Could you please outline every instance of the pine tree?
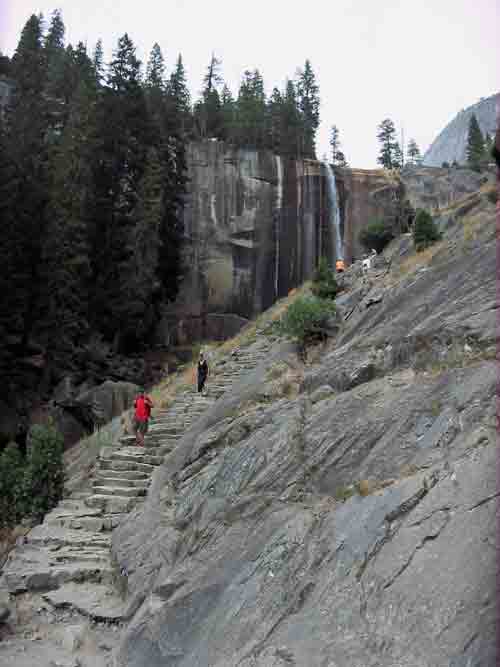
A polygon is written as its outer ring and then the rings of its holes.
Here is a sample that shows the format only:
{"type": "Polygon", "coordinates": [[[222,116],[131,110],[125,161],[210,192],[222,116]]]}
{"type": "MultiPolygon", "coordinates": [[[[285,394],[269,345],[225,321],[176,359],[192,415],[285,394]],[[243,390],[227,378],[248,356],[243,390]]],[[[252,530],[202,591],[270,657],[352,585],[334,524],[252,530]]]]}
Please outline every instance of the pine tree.
{"type": "Polygon", "coordinates": [[[331,156],[332,164],[341,167],[348,167],[347,162],[344,153],[340,150],[341,142],[340,144],[339,131],[337,126],[333,125],[331,129],[330,143],[331,149],[331,156]]]}
{"type": "Polygon", "coordinates": [[[420,150],[415,140],[413,138],[409,140],[407,152],[408,158],[408,163],[414,165],[419,165],[421,162],[421,157],[420,150]]]}
{"type": "Polygon", "coordinates": [[[220,72],[221,62],[213,53],[205,75],[203,81],[202,99],[196,103],[194,111],[198,133],[202,137],[216,137],[220,136],[221,130],[221,103],[218,88],[223,82],[220,72]]]}
{"type": "Polygon", "coordinates": [[[11,72],[11,63],[9,57],[0,51],[0,76],[4,76],[9,77],[11,72]]]}
{"type": "Polygon", "coordinates": [[[134,277],[130,270],[132,234],[131,229],[134,224],[133,212],[137,204],[139,184],[144,174],[147,148],[151,138],[151,132],[144,93],[141,83],[140,62],[136,56],[135,47],[126,33],[121,37],[109,67],[108,86],[100,100],[98,118],[98,130],[101,135],[100,153],[95,161],[96,208],[92,246],[96,256],[94,265],[96,288],[93,312],[97,322],[102,323],[103,331],[108,338],[128,327],[128,317],[122,303],[122,291],[129,281],[133,281],[134,277]]]}
{"type": "Polygon", "coordinates": [[[149,59],[147,64],[145,84],[147,88],[153,88],[161,91],[164,90],[165,84],[165,65],[163,55],[160,46],[156,42],[152,48],[149,59]]]}
{"type": "Polygon", "coordinates": [[[296,157],[300,154],[300,149],[302,145],[302,134],[303,126],[297,99],[296,89],[293,80],[287,80],[286,85],[282,108],[281,127],[281,142],[280,153],[284,155],[296,157]]]}
{"type": "Polygon", "coordinates": [[[387,118],[378,126],[378,133],[377,137],[381,145],[381,150],[377,162],[387,169],[391,169],[395,167],[395,158],[394,153],[396,146],[396,131],[393,121],[387,118]]]}
{"type": "Polygon", "coordinates": [[[477,171],[481,170],[481,164],[485,151],[485,146],[484,139],[482,134],[475,114],[472,114],[469,123],[468,135],[467,139],[466,152],[467,163],[470,168],[477,171]]]}
{"type": "Polygon", "coordinates": [[[238,145],[256,148],[261,148],[265,145],[266,137],[266,103],[263,80],[260,73],[257,69],[252,72],[248,70],[244,72],[243,79],[240,86],[236,107],[236,140],[238,145]]]}
{"type": "Polygon", "coordinates": [[[2,223],[1,253],[7,262],[0,262],[0,283],[10,323],[8,327],[21,336],[24,343],[28,340],[36,314],[36,304],[40,302],[38,274],[40,258],[41,241],[45,233],[45,209],[47,198],[47,109],[43,94],[46,78],[46,68],[43,48],[41,18],[32,14],[24,26],[19,43],[12,60],[12,76],[16,83],[5,117],[5,130],[3,137],[7,178],[2,184],[2,196],[8,204],[2,223]]]}
{"type": "Polygon", "coordinates": [[[222,136],[223,139],[230,142],[234,140],[236,135],[237,111],[236,103],[228,86],[224,84],[221,95],[221,114],[222,136]]]}
{"type": "Polygon", "coordinates": [[[284,103],[282,94],[277,87],[274,87],[271,96],[268,101],[267,108],[267,147],[274,152],[279,153],[282,148],[282,127],[283,107],[284,103]]]}
{"type": "Polygon", "coordinates": [[[99,85],[100,85],[104,78],[104,59],[103,52],[102,41],[103,40],[99,39],[96,44],[93,54],[92,60],[93,68],[96,80],[99,85]]]}
{"type": "Polygon", "coordinates": [[[441,235],[432,217],[429,212],[423,209],[417,209],[413,227],[413,236],[414,242],[417,252],[424,250],[427,247],[431,245],[440,239],[441,235]]]}
{"type": "Polygon", "coordinates": [[[400,170],[403,168],[404,164],[403,152],[400,145],[398,141],[394,141],[393,160],[393,168],[400,170]]]}
{"type": "Polygon", "coordinates": [[[304,157],[315,158],[315,137],[319,124],[320,116],[319,112],[320,108],[319,89],[310,61],[306,59],[303,71],[299,69],[296,89],[299,109],[302,115],[303,121],[302,140],[301,140],[304,157]]]}
{"type": "Polygon", "coordinates": [[[124,312],[120,319],[126,323],[126,329],[120,333],[125,340],[125,346],[133,349],[147,334],[154,323],[155,315],[155,296],[161,295],[160,284],[157,277],[160,242],[160,231],[162,215],[162,192],[163,182],[162,167],[157,150],[151,147],[147,155],[147,165],[142,179],[139,185],[137,206],[134,212],[135,225],[131,229],[132,237],[131,241],[132,253],[130,270],[135,279],[127,281],[124,289],[122,305],[124,312]]]}
{"type": "Polygon", "coordinates": [[[64,42],[65,28],[60,10],[56,9],[52,14],[50,25],[44,41],[44,52],[47,65],[47,94],[52,97],[57,98],[61,96],[61,87],[64,76],[65,64],[65,49],[64,42]]]}
{"type": "Polygon", "coordinates": [[[44,244],[43,261],[47,310],[46,325],[48,344],[47,355],[51,369],[61,372],[77,361],[77,350],[83,346],[89,329],[88,317],[90,277],[90,265],[88,231],[92,192],[92,169],[93,149],[96,141],[94,112],[95,90],[88,88],[82,80],[72,102],[68,121],[54,159],[54,172],[49,209],[49,220],[44,244]]]}
{"type": "MultiPolygon", "coordinates": [[[[156,42],[152,48],[148,62],[144,84],[149,113],[156,128],[157,135],[159,134],[161,125],[161,119],[164,112],[165,104],[165,67],[163,55],[158,44],[156,42]]],[[[157,140],[161,139],[158,135],[157,140]]]]}
{"type": "Polygon", "coordinates": [[[174,71],[171,74],[167,86],[167,113],[173,116],[173,122],[183,135],[191,130],[191,103],[189,90],[187,84],[187,80],[181,54],[179,54],[174,71]]]}

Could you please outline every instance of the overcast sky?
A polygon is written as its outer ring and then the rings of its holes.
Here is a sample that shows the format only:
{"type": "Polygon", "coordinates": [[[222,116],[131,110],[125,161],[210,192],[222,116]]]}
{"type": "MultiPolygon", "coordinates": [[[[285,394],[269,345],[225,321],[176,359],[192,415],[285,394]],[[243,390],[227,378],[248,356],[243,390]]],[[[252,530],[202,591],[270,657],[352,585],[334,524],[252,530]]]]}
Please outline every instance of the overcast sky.
{"type": "Polygon", "coordinates": [[[185,63],[192,95],[197,98],[204,72],[212,51],[222,60],[222,72],[233,93],[237,93],[239,82],[244,69],[260,68],[268,93],[275,84],[282,88],[287,77],[293,77],[297,68],[310,58],[320,86],[321,122],[317,143],[318,158],[328,151],[329,129],[333,123],[339,127],[343,149],[351,167],[375,168],[378,151],[377,126],[385,117],[391,117],[399,128],[403,127],[406,141],[413,136],[423,152],[456,112],[500,90],[500,0],[302,0],[253,0],[245,2],[234,0],[81,0],[0,0],[0,49],[9,55],[14,53],[22,27],[31,14],[42,12],[47,19],[55,8],[61,8],[69,42],[86,41],[91,51],[98,38],[102,38],[106,56],[110,55],[120,35],[127,31],[138,48],[138,56],[145,62],[154,41],[160,44],[169,70],[180,52],[185,63]]]}

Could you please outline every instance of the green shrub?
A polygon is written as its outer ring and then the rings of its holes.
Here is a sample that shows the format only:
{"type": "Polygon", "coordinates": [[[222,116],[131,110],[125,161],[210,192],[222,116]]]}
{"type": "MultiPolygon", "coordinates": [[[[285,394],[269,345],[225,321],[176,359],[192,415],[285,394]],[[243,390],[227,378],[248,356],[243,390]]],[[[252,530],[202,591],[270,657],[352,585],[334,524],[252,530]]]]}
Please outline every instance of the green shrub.
{"type": "Polygon", "coordinates": [[[335,299],[336,295],[338,294],[339,288],[335,279],[335,274],[329,266],[325,257],[321,257],[313,279],[312,291],[314,295],[321,299],[335,299]]]}
{"type": "Polygon", "coordinates": [[[497,204],[499,195],[498,196],[498,191],[496,188],[488,191],[486,195],[489,202],[493,204],[497,204]]]}
{"type": "Polygon", "coordinates": [[[281,322],[281,329],[284,334],[298,340],[302,347],[308,342],[316,338],[320,338],[324,337],[324,326],[326,322],[335,312],[335,304],[329,299],[321,299],[315,296],[304,296],[295,300],[289,307],[281,322]]]}
{"type": "Polygon", "coordinates": [[[30,446],[25,459],[14,442],[9,444],[0,456],[0,527],[12,527],[26,517],[31,517],[38,521],[42,520],[44,515],[58,503],[62,496],[64,484],[64,465],[63,458],[64,442],[62,437],[52,425],[37,425],[32,428],[30,446]]]}
{"type": "Polygon", "coordinates": [[[442,237],[430,214],[425,209],[418,209],[415,218],[413,230],[413,236],[415,247],[418,252],[423,250],[437,241],[442,237]]]}
{"type": "Polygon", "coordinates": [[[359,235],[359,242],[368,250],[375,249],[379,254],[394,237],[394,233],[390,224],[382,220],[378,219],[370,222],[365,229],[362,230],[359,235]]]}
{"type": "Polygon", "coordinates": [[[24,459],[16,443],[9,443],[0,456],[0,528],[7,527],[11,527],[18,523],[24,514],[23,508],[24,488],[24,459]]]}
{"type": "Polygon", "coordinates": [[[26,469],[24,481],[24,489],[30,500],[29,505],[29,515],[40,521],[46,513],[55,506],[62,497],[64,484],[64,466],[63,461],[64,441],[59,432],[51,425],[37,425],[32,428],[31,441],[26,463],[26,469]]]}

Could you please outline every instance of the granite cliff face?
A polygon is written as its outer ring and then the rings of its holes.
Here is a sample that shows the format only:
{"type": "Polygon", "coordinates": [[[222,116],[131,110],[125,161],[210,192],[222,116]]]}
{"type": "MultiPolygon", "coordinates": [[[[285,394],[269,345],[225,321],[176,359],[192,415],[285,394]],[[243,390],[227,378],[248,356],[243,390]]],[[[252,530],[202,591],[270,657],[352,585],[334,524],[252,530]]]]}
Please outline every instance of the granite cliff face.
{"type": "MultiPolygon", "coordinates": [[[[116,659],[119,667],[290,667],[493,667],[497,664],[495,631],[498,616],[495,596],[497,484],[496,475],[496,361],[497,328],[495,207],[487,191],[480,191],[469,209],[457,203],[440,245],[415,258],[410,235],[401,237],[385,252],[385,264],[363,279],[356,264],[345,275],[347,291],[337,299],[344,324],[334,339],[303,367],[290,344],[268,339],[268,352],[259,366],[233,382],[231,389],[185,432],[155,474],[145,505],[113,533],[114,555],[126,574],[127,593],[138,609],[126,631],[116,659]]],[[[262,323],[256,341],[248,340],[247,355],[267,337],[262,323]]]]}
{"type": "Polygon", "coordinates": [[[487,132],[494,137],[496,126],[495,105],[500,102],[500,93],[482,99],[477,103],[459,112],[455,117],[441,132],[431,145],[424,155],[422,163],[426,166],[440,167],[444,161],[452,164],[455,159],[460,164],[466,163],[466,146],[470,119],[472,114],[475,114],[483,135],[487,132]]]}
{"type": "MultiPolygon", "coordinates": [[[[223,330],[233,334],[239,323],[233,316],[247,318],[262,312],[291,289],[311,278],[320,256],[325,255],[332,265],[336,259],[334,231],[330,222],[330,207],[324,164],[313,160],[285,159],[266,151],[234,150],[217,140],[190,144],[188,155],[189,192],[186,200],[185,217],[186,247],[185,256],[187,271],[176,305],[168,309],[167,317],[178,341],[196,338],[222,337],[223,330]]],[[[345,258],[348,263],[362,252],[358,239],[359,231],[374,217],[383,216],[394,208],[397,183],[381,170],[336,170],[345,258]]]]}

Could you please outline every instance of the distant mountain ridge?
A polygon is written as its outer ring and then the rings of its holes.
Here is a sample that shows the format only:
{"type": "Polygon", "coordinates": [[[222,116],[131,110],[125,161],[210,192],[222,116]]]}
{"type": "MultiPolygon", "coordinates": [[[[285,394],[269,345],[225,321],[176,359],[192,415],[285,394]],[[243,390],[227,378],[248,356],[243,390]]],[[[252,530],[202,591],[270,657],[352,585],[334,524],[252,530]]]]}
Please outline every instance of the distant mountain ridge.
{"type": "Polygon", "coordinates": [[[488,131],[492,136],[495,131],[496,119],[495,108],[496,102],[500,102],[500,93],[496,93],[459,112],[455,117],[441,132],[433,142],[424,155],[423,162],[424,166],[431,166],[440,167],[444,161],[451,164],[455,159],[460,165],[466,162],[466,146],[469,123],[471,115],[475,114],[483,135],[488,131]]]}

